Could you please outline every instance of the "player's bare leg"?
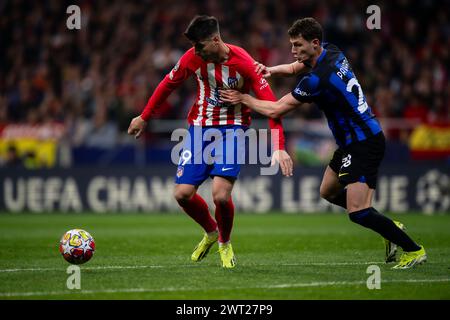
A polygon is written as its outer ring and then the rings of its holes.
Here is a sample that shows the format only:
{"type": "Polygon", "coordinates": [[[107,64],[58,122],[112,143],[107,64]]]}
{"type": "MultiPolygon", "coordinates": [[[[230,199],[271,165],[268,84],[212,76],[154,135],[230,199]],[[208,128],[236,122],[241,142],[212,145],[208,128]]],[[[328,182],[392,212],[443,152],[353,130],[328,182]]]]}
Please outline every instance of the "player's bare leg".
{"type": "Polygon", "coordinates": [[[343,186],[339,182],[338,177],[338,173],[332,170],[328,165],[323,176],[320,188],[320,196],[324,199],[332,203],[340,206],[346,209],[346,191],[343,186]]]}
{"type": "Polygon", "coordinates": [[[215,215],[219,231],[219,251],[222,262],[222,266],[225,268],[233,268],[235,265],[235,258],[230,241],[231,229],[232,231],[234,216],[234,207],[231,195],[234,184],[234,180],[219,176],[214,176],[212,191],[213,198],[216,208],[215,215]]]}
{"type": "Polygon", "coordinates": [[[371,229],[376,232],[389,241],[403,248],[404,253],[400,259],[400,263],[393,268],[406,269],[426,261],[427,257],[425,251],[422,246],[417,245],[396,223],[387,217],[381,214],[371,206],[372,199],[374,190],[369,188],[366,183],[357,182],[347,185],[347,202],[349,217],[352,221],[367,228],[371,229]]]}
{"type": "Polygon", "coordinates": [[[217,223],[210,214],[208,206],[202,197],[197,194],[197,186],[186,184],[176,184],[174,191],[174,197],[185,212],[205,230],[205,234],[199,244],[195,247],[191,257],[192,260],[196,262],[201,260],[206,257],[211,247],[218,240],[217,223]]]}
{"type": "Polygon", "coordinates": [[[369,186],[365,183],[357,182],[348,185],[347,190],[347,209],[350,214],[357,211],[367,208],[371,207],[371,203],[374,191],[374,190],[369,188],[369,186]]]}

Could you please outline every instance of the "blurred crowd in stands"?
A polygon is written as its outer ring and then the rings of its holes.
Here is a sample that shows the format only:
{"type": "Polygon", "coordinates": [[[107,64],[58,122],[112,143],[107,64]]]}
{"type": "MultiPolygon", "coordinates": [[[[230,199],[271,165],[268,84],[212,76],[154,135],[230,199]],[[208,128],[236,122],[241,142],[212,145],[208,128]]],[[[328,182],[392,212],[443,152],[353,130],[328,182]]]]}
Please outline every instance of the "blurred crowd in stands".
{"type": "MultiPolygon", "coordinates": [[[[132,117],[140,113],[154,89],[190,45],[182,34],[191,19],[198,14],[214,15],[219,19],[223,41],[244,47],[255,59],[267,65],[293,62],[287,30],[296,19],[312,15],[324,26],[325,41],[333,43],[342,49],[349,59],[373,111],[379,118],[414,119],[419,123],[430,122],[450,123],[449,82],[450,61],[449,54],[450,42],[449,1],[416,1],[412,0],[386,1],[259,0],[253,1],[232,0],[212,1],[185,0],[173,1],[139,0],[127,1],[113,0],[57,1],[2,0],[0,4],[0,128],[10,123],[29,124],[63,123],[66,129],[65,139],[72,145],[111,147],[131,141],[126,135],[126,130],[132,117]],[[375,3],[381,8],[381,30],[369,30],[366,26],[366,7],[375,3]],[[68,30],[66,7],[77,3],[81,9],[81,30],[68,30]]],[[[196,93],[194,81],[189,81],[171,95],[158,117],[164,119],[185,119],[196,93]]],[[[279,98],[293,88],[296,78],[275,78],[270,80],[275,93],[279,98]]],[[[291,116],[317,120],[323,116],[312,105],[308,110],[296,112],[291,116]]],[[[392,132],[390,139],[402,139],[400,135],[392,132]]]]}

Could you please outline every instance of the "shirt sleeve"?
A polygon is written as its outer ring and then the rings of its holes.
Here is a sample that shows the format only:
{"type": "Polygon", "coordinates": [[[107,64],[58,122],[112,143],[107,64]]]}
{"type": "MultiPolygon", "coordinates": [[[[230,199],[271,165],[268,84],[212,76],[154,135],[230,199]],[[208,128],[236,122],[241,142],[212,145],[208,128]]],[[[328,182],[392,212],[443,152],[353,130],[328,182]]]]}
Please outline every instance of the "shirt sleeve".
{"type": "MultiPolygon", "coordinates": [[[[277,100],[269,84],[265,78],[261,74],[257,74],[254,69],[253,62],[248,66],[246,66],[246,70],[250,81],[251,81],[251,88],[257,98],[261,100],[276,101],[277,100]]],[[[281,118],[277,118],[275,119],[269,118],[269,126],[271,130],[271,135],[272,145],[274,146],[274,150],[285,150],[285,139],[283,127],[281,118]]]]}
{"type": "Polygon", "coordinates": [[[159,84],[149,99],[142,113],[141,114],[141,118],[146,121],[150,119],[152,115],[156,113],[157,111],[163,104],[169,95],[187,79],[191,76],[192,72],[188,67],[192,55],[190,51],[189,51],[184,54],[173,68],[165,77],[159,84]]]}
{"type": "Polygon", "coordinates": [[[291,92],[295,99],[301,102],[312,102],[316,96],[320,94],[319,83],[319,78],[314,74],[308,74],[301,79],[293,91],[291,92]]]}

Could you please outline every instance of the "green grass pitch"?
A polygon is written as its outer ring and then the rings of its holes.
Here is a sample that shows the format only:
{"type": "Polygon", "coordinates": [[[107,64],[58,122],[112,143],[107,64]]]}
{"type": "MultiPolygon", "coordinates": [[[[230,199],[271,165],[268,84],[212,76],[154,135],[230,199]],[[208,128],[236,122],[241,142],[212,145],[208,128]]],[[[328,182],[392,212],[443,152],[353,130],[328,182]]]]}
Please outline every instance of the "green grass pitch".
{"type": "Polygon", "coordinates": [[[132,214],[116,215],[66,214],[36,215],[30,214],[0,214],[0,299],[409,299],[450,299],[450,215],[427,216],[415,214],[391,216],[405,224],[410,235],[426,248],[429,262],[410,270],[391,270],[392,264],[383,264],[384,248],[382,240],[376,233],[351,223],[345,214],[320,214],[296,215],[273,213],[268,215],[236,213],[232,241],[237,260],[237,267],[229,271],[221,268],[216,245],[204,261],[197,263],[190,262],[191,251],[202,236],[201,229],[185,215],[180,212],[172,214],[132,214]],[[95,239],[97,248],[92,260],[81,266],[81,290],[70,290],[66,287],[68,263],[63,259],[58,250],[59,239],[64,232],[73,228],[87,229],[95,239]],[[367,269],[369,265],[379,265],[381,272],[381,289],[368,290],[366,283],[369,276],[367,269]]]}

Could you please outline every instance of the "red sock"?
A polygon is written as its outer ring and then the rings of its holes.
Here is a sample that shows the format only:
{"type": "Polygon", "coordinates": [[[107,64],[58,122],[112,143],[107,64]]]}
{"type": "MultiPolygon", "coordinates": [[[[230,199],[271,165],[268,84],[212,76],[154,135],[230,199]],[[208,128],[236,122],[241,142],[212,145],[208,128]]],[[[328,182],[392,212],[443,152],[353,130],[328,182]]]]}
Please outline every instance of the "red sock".
{"type": "Polygon", "coordinates": [[[234,215],[234,205],[231,196],[229,200],[226,204],[215,203],[216,205],[215,216],[217,223],[219,231],[219,237],[218,241],[222,243],[228,242],[230,240],[230,236],[233,225],[234,215]]]}
{"type": "Polygon", "coordinates": [[[182,208],[188,215],[200,225],[202,226],[204,230],[208,233],[215,231],[217,228],[217,224],[210,214],[207,204],[201,196],[196,193],[188,202],[183,203],[182,208]]]}

